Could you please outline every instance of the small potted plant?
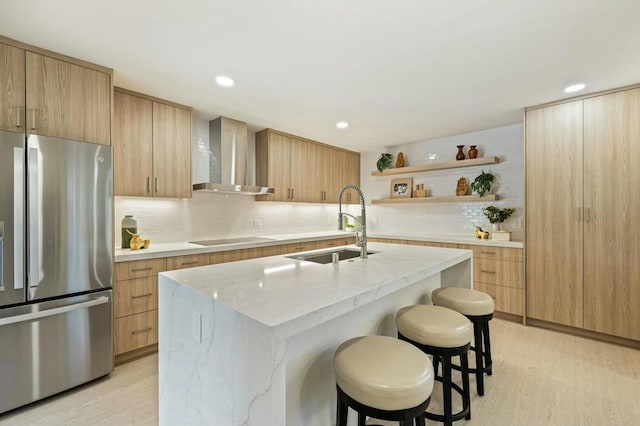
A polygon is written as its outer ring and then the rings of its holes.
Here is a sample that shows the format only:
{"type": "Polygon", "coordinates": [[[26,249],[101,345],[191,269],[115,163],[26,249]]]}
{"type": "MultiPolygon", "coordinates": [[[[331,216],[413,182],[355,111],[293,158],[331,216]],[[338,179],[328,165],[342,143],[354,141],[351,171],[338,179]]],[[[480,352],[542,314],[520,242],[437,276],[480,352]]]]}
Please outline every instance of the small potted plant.
{"type": "Polygon", "coordinates": [[[376,164],[377,168],[380,172],[391,167],[391,164],[393,159],[393,155],[389,153],[382,153],[379,158],[376,164]]]}
{"type": "Polygon", "coordinates": [[[516,208],[507,208],[501,209],[497,207],[493,206],[489,206],[483,209],[484,215],[488,218],[494,229],[492,230],[495,232],[501,230],[501,224],[511,216],[515,212],[516,208]]]}
{"type": "Polygon", "coordinates": [[[490,192],[491,187],[491,183],[492,184],[494,180],[494,176],[490,173],[485,173],[483,169],[481,174],[475,178],[471,185],[471,189],[477,193],[481,197],[490,192]]]}

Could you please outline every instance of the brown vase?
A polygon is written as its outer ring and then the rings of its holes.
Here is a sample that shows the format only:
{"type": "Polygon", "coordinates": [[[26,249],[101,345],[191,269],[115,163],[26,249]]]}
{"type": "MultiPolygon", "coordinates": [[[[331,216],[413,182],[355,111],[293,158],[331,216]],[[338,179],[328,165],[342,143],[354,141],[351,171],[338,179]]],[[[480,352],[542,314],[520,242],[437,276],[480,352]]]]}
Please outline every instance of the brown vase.
{"type": "Polygon", "coordinates": [[[468,156],[470,159],[474,159],[477,158],[478,152],[476,145],[471,145],[468,151],[468,156]]]}
{"type": "Polygon", "coordinates": [[[456,155],[456,160],[463,160],[465,159],[465,155],[463,151],[464,145],[457,145],[458,151],[456,155]]]}

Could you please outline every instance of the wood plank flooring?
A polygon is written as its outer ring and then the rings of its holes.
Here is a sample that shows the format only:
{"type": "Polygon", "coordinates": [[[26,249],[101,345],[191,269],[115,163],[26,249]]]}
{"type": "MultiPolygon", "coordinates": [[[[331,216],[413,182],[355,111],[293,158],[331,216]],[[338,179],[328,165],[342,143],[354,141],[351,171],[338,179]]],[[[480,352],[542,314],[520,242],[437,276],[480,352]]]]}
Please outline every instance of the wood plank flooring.
{"type": "MultiPolygon", "coordinates": [[[[640,351],[628,348],[495,319],[490,322],[495,373],[485,381],[486,391],[484,398],[475,395],[475,380],[471,379],[472,391],[472,420],[459,422],[455,425],[502,426],[587,426],[640,425],[640,351]]],[[[0,416],[0,425],[157,425],[157,355],[152,355],[118,367],[109,378],[102,379],[58,396],[0,416]]],[[[437,409],[442,398],[436,386],[432,400],[432,407],[437,409]]],[[[370,424],[383,424],[371,419],[370,424]]]]}

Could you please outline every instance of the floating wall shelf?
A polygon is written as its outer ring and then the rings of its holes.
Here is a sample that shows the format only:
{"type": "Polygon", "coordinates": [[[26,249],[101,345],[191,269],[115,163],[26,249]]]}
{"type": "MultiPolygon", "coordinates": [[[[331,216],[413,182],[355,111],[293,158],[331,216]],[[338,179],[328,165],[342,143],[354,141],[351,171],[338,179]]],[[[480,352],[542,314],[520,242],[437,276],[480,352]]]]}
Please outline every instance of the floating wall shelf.
{"type": "Polygon", "coordinates": [[[371,176],[384,176],[400,174],[415,173],[434,170],[450,169],[475,166],[499,163],[498,157],[484,157],[480,158],[463,160],[456,161],[428,164],[398,168],[387,169],[381,172],[376,170],[371,172],[371,176]]]}
{"type": "Polygon", "coordinates": [[[391,204],[414,203],[452,202],[486,202],[499,200],[499,196],[494,194],[490,194],[482,197],[476,195],[456,196],[439,196],[433,197],[411,198],[401,198],[379,199],[373,199],[371,204],[391,204]]]}

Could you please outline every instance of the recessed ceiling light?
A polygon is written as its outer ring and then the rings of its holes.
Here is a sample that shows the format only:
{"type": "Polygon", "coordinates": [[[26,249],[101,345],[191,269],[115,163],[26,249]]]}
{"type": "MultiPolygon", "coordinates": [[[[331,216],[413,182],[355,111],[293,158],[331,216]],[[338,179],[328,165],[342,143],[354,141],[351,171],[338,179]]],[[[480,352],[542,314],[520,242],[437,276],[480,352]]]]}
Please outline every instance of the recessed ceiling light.
{"type": "Polygon", "coordinates": [[[215,80],[218,85],[225,87],[232,87],[234,84],[234,80],[229,77],[221,75],[217,76],[215,80]]]}
{"type": "Polygon", "coordinates": [[[340,129],[345,129],[349,127],[349,126],[348,122],[344,121],[340,121],[336,123],[336,127],[340,129]]]}
{"type": "Polygon", "coordinates": [[[585,84],[581,83],[577,83],[579,84],[574,84],[567,87],[564,90],[565,93],[571,93],[579,91],[585,88],[585,84]]]}

